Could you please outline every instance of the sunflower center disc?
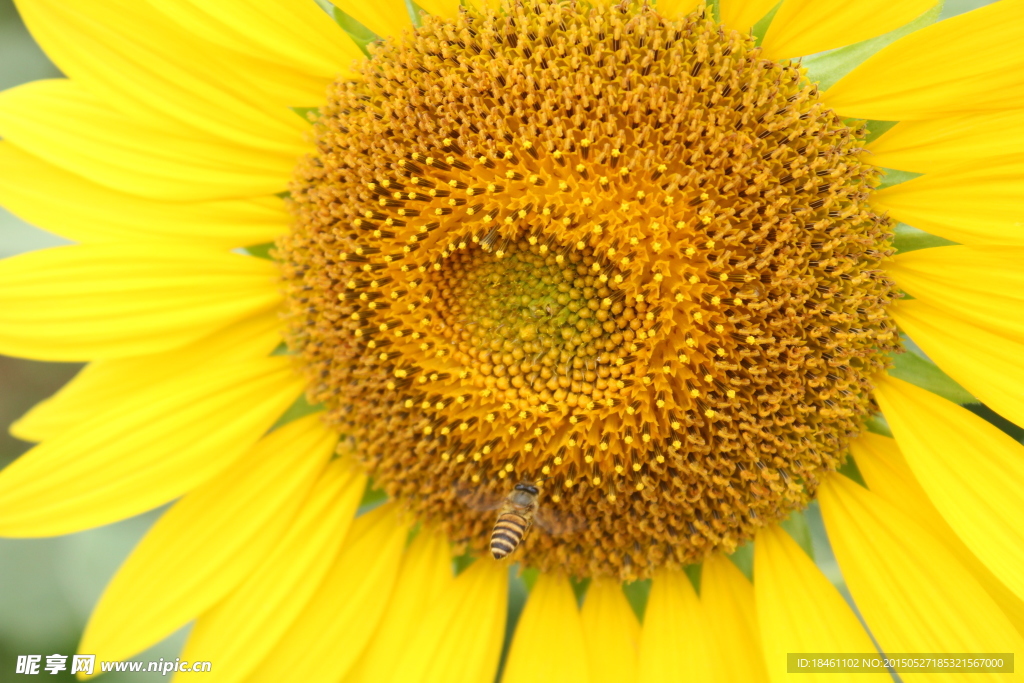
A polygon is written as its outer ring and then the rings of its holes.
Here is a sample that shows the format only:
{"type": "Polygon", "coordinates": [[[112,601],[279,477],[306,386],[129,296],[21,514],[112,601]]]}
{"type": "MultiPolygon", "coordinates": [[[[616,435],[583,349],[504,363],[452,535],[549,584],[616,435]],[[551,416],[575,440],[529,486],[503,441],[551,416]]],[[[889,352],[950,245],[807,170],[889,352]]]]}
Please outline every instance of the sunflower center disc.
{"type": "Polygon", "coordinates": [[[797,66],[763,59],[751,39],[696,14],[674,21],[637,2],[594,8],[578,2],[526,0],[494,11],[463,11],[456,21],[424,17],[423,26],[372,48],[360,80],[336,82],[316,124],[317,153],[299,166],[291,192],[295,227],[279,244],[290,305],[288,342],[309,379],[310,400],[326,404],[328,420],[349,437],[378,484],[419,518],[483,555],[495,514],[486,504],[500,501],[519,480],[540,481],[546,528],[532,530],[515,556],[528,565],[577,576],[645,577],[660,566],[693,563],[717,547],[729,552],[758,529],[809,503],[823,474],[838,467],[872,407],[870,381],[899,341],[886,307],[896,295],[878,264],[891,253],[888,219],[873,213],[866,200],[877,183],[875,169],[857,159],[863,131],[850,128],[824,106],[797,66]]]}

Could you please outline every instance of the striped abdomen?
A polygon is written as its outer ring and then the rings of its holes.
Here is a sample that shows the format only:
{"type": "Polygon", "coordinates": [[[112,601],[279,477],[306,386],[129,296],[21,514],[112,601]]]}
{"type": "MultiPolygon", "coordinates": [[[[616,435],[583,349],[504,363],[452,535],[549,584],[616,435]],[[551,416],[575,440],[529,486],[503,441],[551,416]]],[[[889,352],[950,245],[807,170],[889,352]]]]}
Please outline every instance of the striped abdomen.
{"type": "Polygon", "coordinates": [[[514,551],[521,541],[529,526],[529,521],[520,514],[513,512],[503,512],[498,518],[491,534],[490,547],[494,559],[502,559],[514,551]]]}

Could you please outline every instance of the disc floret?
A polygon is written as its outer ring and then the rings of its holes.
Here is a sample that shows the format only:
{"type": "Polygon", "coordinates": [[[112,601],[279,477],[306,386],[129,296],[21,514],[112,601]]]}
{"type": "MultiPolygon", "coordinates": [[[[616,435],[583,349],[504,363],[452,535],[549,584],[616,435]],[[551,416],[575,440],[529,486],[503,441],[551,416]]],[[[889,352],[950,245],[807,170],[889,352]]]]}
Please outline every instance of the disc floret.
{"type": "Polygon", "coordinates": [[[465,11],[453,22],[425,16],[422,27],[377,46],[360,79],[335,83],[316,125],[317,153],[299,168],[292,191],[296,228],[279,245],[290,294],[289,343],[309,377],[311,398],[328,406],[328,419],[350,438],[379,483],[416,514],[483,553],[493,517],[466,504],[467,492],[501,498],[519,479],[545,481],[542,502],[556,517],[579,520],[564,534],[531,533],[521,557],[527,564],[581,575],[644,576],[660,565],[696,562],[714,548],[732,549],[758,528],[808,503],[824,473],[837,468],[871,408],[870,381],[899,341],[886,310],[895,290],[878,265],[890,252],[889,220],[872,212],[866,200],[877,182],[875,170],[857,157],[863,133],[825,108],[799,66],[763,59],[750,37],[725,29],[698,13],[675,22],[636,2],[605,8],[539,0],[481,12],[465,11]]]}

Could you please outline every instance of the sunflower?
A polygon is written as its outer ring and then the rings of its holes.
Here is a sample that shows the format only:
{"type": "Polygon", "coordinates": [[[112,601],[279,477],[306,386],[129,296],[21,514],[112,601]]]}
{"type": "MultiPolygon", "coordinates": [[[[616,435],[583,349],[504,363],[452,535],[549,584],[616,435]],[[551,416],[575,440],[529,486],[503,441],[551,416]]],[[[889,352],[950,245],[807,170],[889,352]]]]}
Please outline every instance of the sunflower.
{"type": "Polygon", "coordinates": [[[90,362],[75,379],[12,426],[14,435],[39,444],[0,474],[0,533],[10,536],[64,535],[173,503],[121,567],[95,609],[79,649],[106,661],[129,658],[194,620],[181,660],[213,662],[205,681],[493,681],[500,668],[503,681],[778,681],[787,677],[787,653],[1024,653],[1024,447],[961,404],[980,403],[1024,426],[1020,188],[1024,142],[1024,1],[1005,0],[938,23],[935,1],[669,0],[336,1],[216,0],[21,1],[25,23],[68,78],[31,83],[0,93],[0,203],[29,221],[77,243],[0,262],[0,352],[42,360],[90,362]],[[509,565],[488,553],[497,507],[518,482],[538,486],[540,506],[509,565]],[[811,543],[808,522],[820,511],[830,546],[811,543]],[[833,583],[815,563],[833,551],[843,578],[833,583]]]}

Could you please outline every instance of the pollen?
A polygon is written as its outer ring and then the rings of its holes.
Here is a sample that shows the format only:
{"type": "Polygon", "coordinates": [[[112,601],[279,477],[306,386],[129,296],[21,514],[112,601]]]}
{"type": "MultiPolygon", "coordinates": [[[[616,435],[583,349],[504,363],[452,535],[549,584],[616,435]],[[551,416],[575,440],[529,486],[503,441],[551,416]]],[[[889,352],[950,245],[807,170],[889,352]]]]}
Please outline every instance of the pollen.
{"type": "Polygon", "coordinates": [[[515,557],[525,565],[579,576],[646,577],[661,566],[690,565],[717,548],[727,552],[812,499],[823,475],[838,468],[873,405],[871,380],[900,342],[887,308],[897,291],[880,266],[891,253],[891,222],[868,206],[878,172],[858,158],[866,130],[828,110],[798,64],[766,60],[749,36],[724,28],[699,11],[677,21],[660,16],[650,4],[626,1],[609,7],[553,0],[526,0],[480,11],[465,8],[452,21],[424,15],[422,25],[372,47],[358,79],[335,82],[315,126],[316,152],[299,165],[290,192],[294,229],[277,244],[288,302],[287,343],[308,380],[308,393],[388,494],[422,522],[443,528],[461,547],[485,557],[494,516],[469,501],[502,499],[519,479],[539,483],[541,512],[556,523],[530,532],[515,557]]]}

